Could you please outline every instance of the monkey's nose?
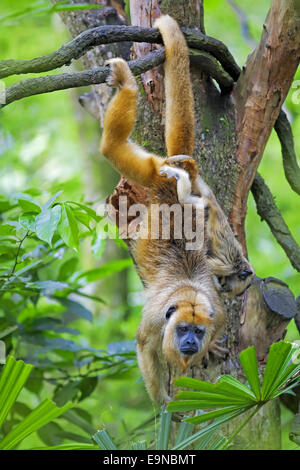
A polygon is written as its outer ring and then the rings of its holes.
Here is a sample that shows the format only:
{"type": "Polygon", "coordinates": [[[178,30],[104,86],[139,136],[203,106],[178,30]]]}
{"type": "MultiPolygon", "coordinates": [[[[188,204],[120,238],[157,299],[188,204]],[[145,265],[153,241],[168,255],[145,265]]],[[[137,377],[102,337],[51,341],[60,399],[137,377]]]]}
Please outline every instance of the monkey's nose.
{"type": "Polygon", "coordinates": [[[253,271],[252,270],[248,270],[248,269],[243,271],[239,274],[239,278],[242,280],[246,280],[249,276],[253,274],[253,271]]]}

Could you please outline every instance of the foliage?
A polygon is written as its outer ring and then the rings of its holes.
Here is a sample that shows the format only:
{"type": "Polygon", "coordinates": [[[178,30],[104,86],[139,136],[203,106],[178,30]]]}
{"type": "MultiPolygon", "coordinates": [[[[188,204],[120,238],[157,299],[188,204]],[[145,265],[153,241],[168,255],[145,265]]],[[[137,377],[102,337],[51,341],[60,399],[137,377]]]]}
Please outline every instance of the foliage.
{"type": "Polygon", "coordinates": [[[241,352],[239,359],[247,380],[246,385],[229,375],[224,375],[219,378],[216,385],[196,379],[184,377],[176,380],[175,385],[187,388],[191,388],[198,391],[179,391],[176,401],[169,402],[168,410],[175,412],[199,410],[210,410],[186,419],[186,422],[196,425],[212,420],[216,420],[210,426],[218,426],[220,422],[224,423],[251,410],[246,419],[233,435],[228,439],[222,448],[227,448],[234,437],[247,423],[262,406],[269,401],[278,397],[284,393],[288,393],[295,387],[300,384],[300,375],[299,346],[294,344],[281,341],[272,345],[270,349],[262,383],[261,385],[255,348],[251,347],[241,352]]]}
{"type": "MultiPolygon", "coordinates": [[[[130,447],[133,450],[145,450],[149,449],[162,450],[168,450],[171,446],[171,450],[183,450],[189,445],[197,443],[194,447],[197,450],[217,450],[221,448],[226,440],[223,436],[216,436],[216,429],[212,429],[208,426],[204,428],[200,434],[192,434],[194,426],[186,422],[182,421],[178,429],[173,446],[172,444],[171,433],[172,413],[168,413],[163,406],[160,415],[160,420],[157,432],[156,439],[148,445],[145,440],[135,442],[131,442],[130,447]]],[[[93,438],[94,440],[102,450],[115,450],[120,449],[111,439],[109,435],[104,429],[94,434],[93,438]]]]}
{"type": "MultiPolygon", "coordinates": [[[[73,404],[67,404],[60,409],[51,400],[45,399],[34,411],[29,411],[24,418],[20,421],[11,420],[7,427],[4,427],[3,437],[0,441],[0,450],[6,450],[14,449],[23,439],[44,426],[67,411],[73,404]]],[[[2,371],[0,379],[0,430],[9,412],[14,408],[20,407],[20,403],[16,402],[20,392],[27,380],[32,368],[32,366],[21,361],[16,361],[13,357],[9,356],[7,362],[2,371]]]]}
{"type": "Polygon", "coordinates": [[[21,10],[15,12],[10,14],[0,16],[0,23],[4,23],[4,25],[11,20],[16,19],[22,18],[27,15],[40,14],[50,14],[58,12],[69,11],[73,11],[94,9],[98,9],[103,8],[103,5],[95,4],[84,3],[84,2],[76,4],[69,3],[69,0],[63,0],[58,2],[53,5],[49,5],[48,1],[39,0],[31,6],[21,10]]]}
{"type": "Polygon", "coordinates": [[[1,197],[0,201],[2,216],[2,224],[0,228],[1,249],[0,254],[0,337],[9,353],[25,359],[36,367],[34,376],[28,379],[26,387],[35,392],[40,390],[45,380],[52,385],[53,398],[60,407],[68,401],[81,401],[90,395],[97,385],[99,373],[113,372],[120,374],[135,366],[135,345],[129,342],[109,344],[107,351],[94,348],[83,342],[76,342],[73,338],[80,335],[80,331],[71,325],[79,319],[92,323],[93,313],[77,299],[91,299],[95,302],[104,303],[101,298],[84,292],[87,285],[130,266],[133,262],[129,259],[116,260],[90,270],[75,270],[79,260],[75,255],[81,241],[87,238],[91,240],[92,249],[106,234],[97,232],[96,224],[101,218],[89,205],[73,202],[57,202],[62,190],[45,200],[45,195],[36,190],[30,190],[23,193],[13,193],[10,198],[1,197]]]}

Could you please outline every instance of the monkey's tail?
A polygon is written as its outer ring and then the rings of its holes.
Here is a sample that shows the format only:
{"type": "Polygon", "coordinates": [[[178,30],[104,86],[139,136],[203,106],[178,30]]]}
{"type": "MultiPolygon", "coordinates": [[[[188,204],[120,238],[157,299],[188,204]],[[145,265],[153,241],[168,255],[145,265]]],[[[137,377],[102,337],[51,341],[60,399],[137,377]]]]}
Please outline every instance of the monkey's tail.
{"type": "Polygon", "coordinates": [[[159,29],[163,39],[166,51],[165,70],[166,117],[166,143],[168,156],[178,155],[179,154],[192,155],[194,147],[194,105],[192,88],[189,69],[189,59],[188,48],[184,37],[176,21],[168,15],[163,15],[155,21],[154,26],[159,29]]]}

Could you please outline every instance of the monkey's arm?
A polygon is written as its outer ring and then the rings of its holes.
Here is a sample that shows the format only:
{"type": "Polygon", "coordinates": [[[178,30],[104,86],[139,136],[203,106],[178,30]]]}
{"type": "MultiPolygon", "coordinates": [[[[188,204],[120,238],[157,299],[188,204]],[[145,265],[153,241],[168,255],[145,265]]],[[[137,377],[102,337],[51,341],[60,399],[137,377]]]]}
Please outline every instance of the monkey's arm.
{"type": "Polygon", "coordinates": [[[189,63],[188,48],[184,37],[176,21],[168,15],[164,15],[157,19],[154,25],[160,30],[166,50],[165,74],[166,114],[166,129],[165,133],[166,137],[167,153],[170,156],[181,154],[192,155],[194,147],[194,102],[189,70],[189,63]]]}
{"type": "Polygon", "coordinates": [[[136,82],[126,62],[122,59],[117,58],[109,61],[111,72],[107,82],[111,86],[119,87],[117,93],[111,101],[106,112],[100,150],[102,154],[106,156],[115,168],[123,175],[136,183],[147,187],[151,187],[163,179],[159,173],[159,168],[163,162],[163,159],[155,155],[151,155],[133,143],[128,140],[135,123],[137,104],[137,95],[138,91],[136,82]]]}
{"type": "Polygon", "coordinates": [[[146,387],[150,396],[154,402],[162,405],[167,403],[170,399],[167,393],[166,388],[166,371],[163,369],[156,350],[152,347],[150,343],[147,344],[141,347],[138,343],[138,363],[144,379],[146,387]]]}
{"type": "Polygon", "coordinates": [[[151,315],[144,315],[138,329],[137,338],[137,353],[138,363],[144,379],[147,390],[153,401],[159,404],[165,404],[170,400],[166,388],[168,380],[167,373],[168,375],[167,365],[162,363],[159,353],[161,349],[161,338],[160,331],[161,327],[160,323],[154,322],[151,315]]]}

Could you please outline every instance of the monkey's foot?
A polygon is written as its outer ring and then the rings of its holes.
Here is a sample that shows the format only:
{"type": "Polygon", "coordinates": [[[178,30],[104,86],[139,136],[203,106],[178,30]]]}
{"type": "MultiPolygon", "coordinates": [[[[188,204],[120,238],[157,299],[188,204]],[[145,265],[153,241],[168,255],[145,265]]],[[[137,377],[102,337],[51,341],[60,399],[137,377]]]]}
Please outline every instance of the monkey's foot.
{"type": "Polygon", "coordinates": [[[166,165],[165,165],[160,168],[159,172],[161,175],[165,175],[168,179],[175,178],[177,182],[179,180],[180,176],[179,172],[177,171],[173,168],[166,165]]]}
{"type": "Polygon", "coordinates": [[[222,346],[222,345],[227,338],[225,336],[220,340],[213,340],[209,345],[207,356],[209,352],[219,357],[224,359],[227,354],[229,353],[229,349],[225,347],[222,346]]]}
{"type": "Polygon", "coordinates": [[[126,61],[120,58],[115,58],[106,60],[105,65],[110,67],[110,73],[106,81],[107,84],[112,87],[126,88],[134,91],[138,90],[136,82],[134,77],[126,61]]]}
{"type": "Polygon", "coordinates": [[[166,159],[166,163],[177,167],[185,170],[189,175],[192,180],[196,179],[196,178],[198,174],[198,169],[197,165],[195,161],[191,156],[185,155],[174,155],[176,156],[169,157],[166,159]]]}

